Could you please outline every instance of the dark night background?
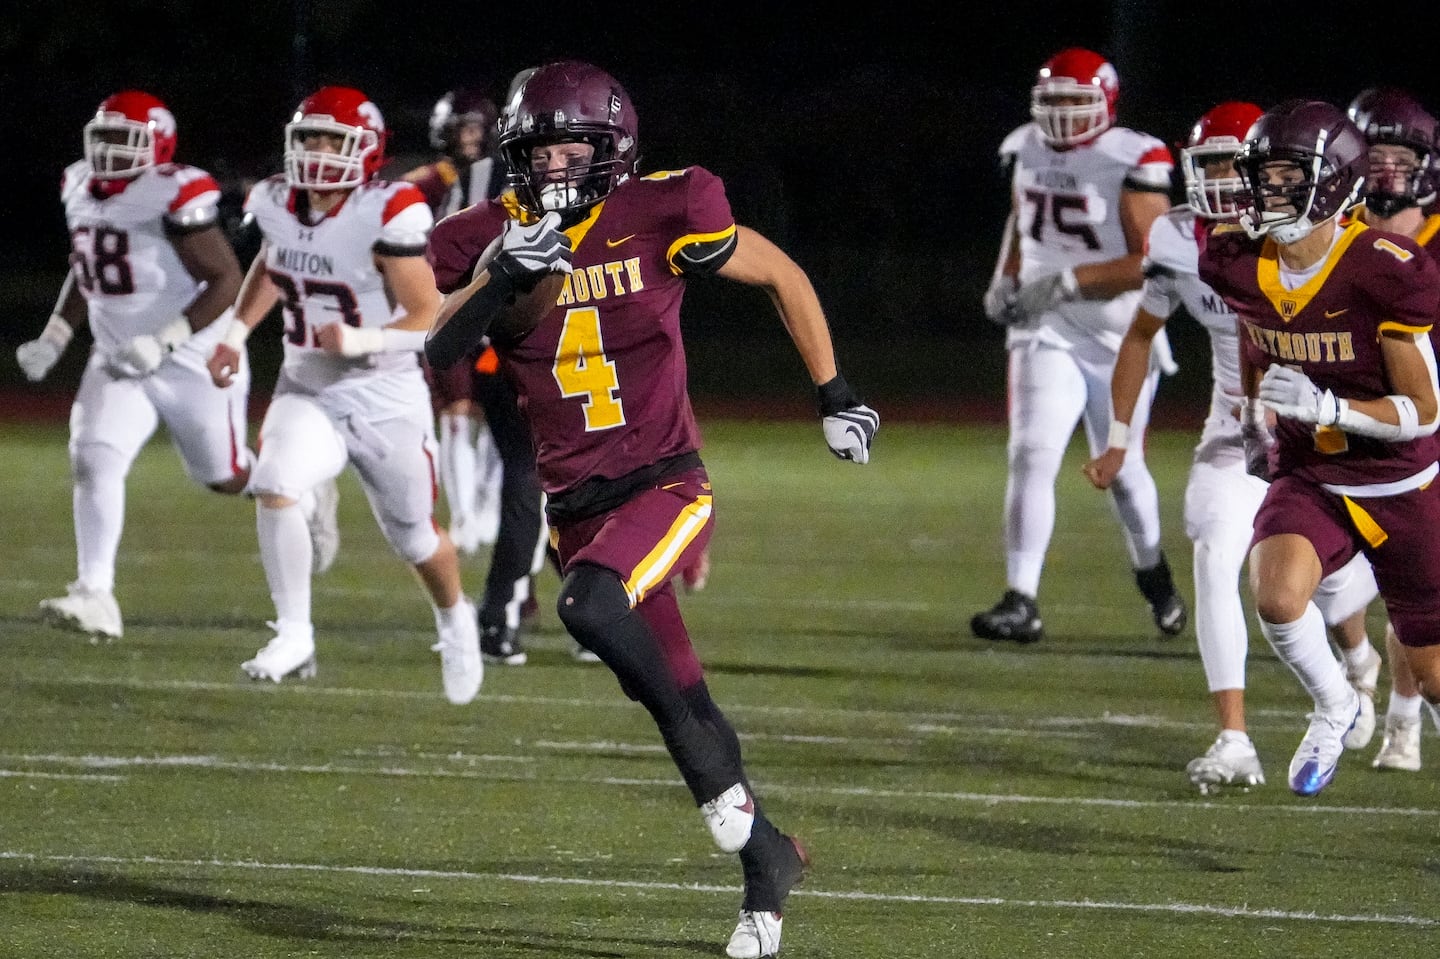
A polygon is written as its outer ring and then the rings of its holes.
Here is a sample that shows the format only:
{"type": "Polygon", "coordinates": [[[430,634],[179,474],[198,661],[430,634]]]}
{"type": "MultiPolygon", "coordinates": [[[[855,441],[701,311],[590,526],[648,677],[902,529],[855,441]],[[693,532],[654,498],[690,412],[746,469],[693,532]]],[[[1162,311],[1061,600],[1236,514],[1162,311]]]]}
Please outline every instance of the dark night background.
{"type": "MultiPolygon", "coordinates": [[[[685,5],[400,3],[365,0],[254,0],[244,3],[20,1],[0,31],[0,92],[8,114],[6,150],[0,151],[4,224],[0,385],[21,384],[12,348],[42,328],[63,275],[68,244],[57,189],[61,169],[81,155],[81,128],[104,96],[126,86],[144,88],[168,103],[180,124],[177,157],[233,182],[278,171],[283,126],[298,100],[325,82],[358,86],[380,106],[392,131],[391,154],[409,165],[429,159],[425,125],[435,98],[455,85],[485,88],[499,101],[513,73],[536,62],[572,56],[596,62],[626,85],[640,116],[642,171],[700,164],[724,177],[737,219],[771,236],[809,271],[826,306],[847,375],[882,413],[914,403],[972,409],[976,398],[998,409],[1003,401],[1003,338],[978,311],[1007,209],[994,151],[1007,131],[1028,118],[1029,89],[1038,65],[1063,45],[1086,45],[1110,57],[1121,76],[1120,122],[1176,144],[1203,110],[1222,99],[1250,99],[1264,106],[1295,94],[1345,104],[1364,87],[1381,83],[1408,87],[1433,110],[1440,109],[1440,87],[1432,52],[1440,18],[1428,4],[1388,7],[1361,20],[1365,8],[1261,4],[1200,5],[1162,2],[870,5],[868,14],[828,14],[772,2],[764,17],[748,6],[685,5]]],[[[804,373],[762,293],[710,281],[691,289],[685,315],[695,392],[809,401],[804,373]]],[[[1183,368],[1161,397],[1204,397],[1208,355],[1199,329],[1177,322],[1171,331],[1183,368]]],[[[77,381],[82,350],[75,348],[32,396],[68,397],[77,381]]],[[[278,350],[262,332],[253,342],[259,392],[269,389],[278,350]]]]}

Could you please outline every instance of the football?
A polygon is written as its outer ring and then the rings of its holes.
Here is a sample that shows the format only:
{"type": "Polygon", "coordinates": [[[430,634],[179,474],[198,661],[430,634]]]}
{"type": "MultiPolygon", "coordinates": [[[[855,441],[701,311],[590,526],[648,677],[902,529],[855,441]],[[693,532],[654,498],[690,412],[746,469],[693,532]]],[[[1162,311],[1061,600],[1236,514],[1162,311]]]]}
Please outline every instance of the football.
{"type": "Polygon", "coordinates": [[[515,341],[532,332],[556,304],[564,288],[566,276],[562,273],[548,273],[538,281],[530,292],[517,292],[513,304],[504,308],[491,326],[491,335],[500,339],[515,341]]]}

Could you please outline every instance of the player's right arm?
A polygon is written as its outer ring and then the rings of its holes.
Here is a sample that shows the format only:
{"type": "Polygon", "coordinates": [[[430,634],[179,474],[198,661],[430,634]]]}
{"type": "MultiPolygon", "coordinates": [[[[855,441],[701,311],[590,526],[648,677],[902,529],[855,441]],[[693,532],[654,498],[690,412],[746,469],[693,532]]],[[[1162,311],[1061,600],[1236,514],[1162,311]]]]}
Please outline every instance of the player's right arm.
{"type": "Polygon", "coordinates": [[[261,246],[242,282],[236,301],[235,315],[223,338],[216,346],[207,364],[213,380],[218,387],[228,387],[239,367],[241,352],[250,333],[280,301],[281,291],[270,277],[266,268],[268,240],[261,246]]]}

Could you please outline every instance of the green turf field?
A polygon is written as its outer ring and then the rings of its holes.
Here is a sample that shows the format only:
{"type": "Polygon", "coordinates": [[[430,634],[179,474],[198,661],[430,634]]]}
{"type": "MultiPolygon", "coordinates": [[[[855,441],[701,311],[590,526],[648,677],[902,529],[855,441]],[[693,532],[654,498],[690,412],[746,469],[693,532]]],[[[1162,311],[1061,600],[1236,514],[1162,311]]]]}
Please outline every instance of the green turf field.
{"type": "MultiPolygon", "coordinates": [[[[1000,428],[885,424],[868,468],[833,461],[815,424],[711,422],[706,453],[718,499],[710,586],[681,600],[718,700],[739,728],[755,784],[776,823],[806,839],[815,867],[788,905],[782,956],[834,959],[928,957],[1432,956],[1440,933],[1440,807],[1432,773],[1378,775],[1368,766],[1378,742],[1344,759],[1337,781],[1315,801],[1291,796],[1283,781],[1308,703],[1256,634],[1252,642],[1251,723],[1271,784],[1250,793],[1200,798],[1182,771],[1215,735],[1192,633],[1160,641],[1133,586],[1108,502],[1084,483],[1075,446],[1061,476],[1058,528],[1041,597],[1049,638],[1035,647],[993,646],[969,637],[968,618],[1003,589],[1000,532],[1004,437],[1000,428]]],[[[352,475],[341,480],[343,545],[336,568],[315,583],[320,676],[307,684],[251,684],[238,668],[267,638],[268,602],[249,504],[191,487],[163,439],[147,448],[132,477],[116,592],[127,620],[124,640],[99,648],[39,623],[36,602],[61,591],[75,569],[62,427],[0,427],[4,578],[0,578],[0,957],[481,957],[499,959],[721,956],[739,904],[739,865],[717,852],[641,708],[626,701],[603,668],[573,664],[553,614],[554,574],[540,578],[543,618],[527,667],[490,667],[478,701],[456,708],[442,698],[429,609],[408,570],[385,548],[352,475]]],[[[1171,561],[1191,594],[1180,497],[1194,437],[1166,432],[1151,438],[1171,561]]],[[[485,565],[469,560],[466,584],[478,588],[485,565]]]]}

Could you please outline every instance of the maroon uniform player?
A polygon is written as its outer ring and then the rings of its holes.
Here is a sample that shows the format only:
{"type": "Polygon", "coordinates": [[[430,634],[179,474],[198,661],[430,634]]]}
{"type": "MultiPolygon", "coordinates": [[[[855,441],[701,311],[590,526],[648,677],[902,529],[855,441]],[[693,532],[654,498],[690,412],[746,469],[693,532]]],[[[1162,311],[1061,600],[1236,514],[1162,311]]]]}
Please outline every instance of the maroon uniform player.
{"type": "Polygon", "coordinates": [[[740,854],[745,886],[739,921],[726,948],[731,957],[771,956],[780,948],[781,909],[805,862],[800,846],[768,821],[749,787],[735,730],[712,700],[682,619],[670,577],[698,557],[710,536],[713,508],[710,484],[698,452],[702,440],[689,402],[679,319],[687,276],[716,275],[763,288],[771,295],[818,389],[826,441],[836,456],[864,464],[879,417],[857,400],[838,372],[825,316],[805,272],[763,236],[734,222],[720,179],[700,167],[637,175],[636,114],[623,88],[608,73],[573,60],[539,67],[507,109],[500,145],[516,191],[447,219],[431,237],[430,254],[442,289],[451,291],[426,348],[434,364],[443,365],[487,330],[512,296],[551,270],[570,273],[557,302],[530,331],[497,328],[490,332],[532,431],[553,539],[564,571],[557,614],[573,636],[614,671],[623,690],[651,713],[719,848],[740,854]]]}
{"type": "MultiPolygon", "coordinates": [[[[1357,218],[1372,227],[1412,238],[1440,264],[1440,215],[1432,213],[1436,189],[1434,181],[1437,121],[1408,91],[1380,86],[1361,92],[1351,103],[1346,112],[1365,136],[1369,147],[1369,174],[1357,218]]],[[[1387,707],[1382,745],[1371,765],[1384,770],[1418,771],[1421,765],[1421,694],[1406,661],[1404,651],[1393,629],[1387,628],[1386,643],[1391,675],[1391,693],[1387,707]]],[[[1437,333],[1432,329],[1432,346],[1437,333]]]]}
{"type": "Polygon", "coordinates": [[[1328,103],[1296,100],[1279,105],[1256,121],[1237,160],[1246,191],[1240,230],[1216,228],[1200,257],[1200,275],[1238,315],[1247,441],[1254,445],[1263,426],[1262,404],[1278,415],[1271,485],[1256,517],[1249,570],[1262,632],[1316,702],[1309,727],[1290,765],[1290,786],[1298,795],[1315,795],[1331,781],[1361,704],[1326,642],[1323,620],[1311,598],[1322,576],[1335,572],[1360,550],[1370,559],[1391,621],[1426,696],[1440,697],[1440,552],[1432,543],[1440,517],[1434,434],[1440,413],[1434,354],[1428,334],[1440,307],[1440,269],[1408,238],[1339,220],[1362,188],[1368,167],[1366,139],[1342,112],[1328,103]]]}

